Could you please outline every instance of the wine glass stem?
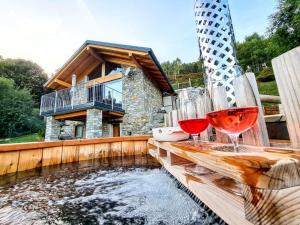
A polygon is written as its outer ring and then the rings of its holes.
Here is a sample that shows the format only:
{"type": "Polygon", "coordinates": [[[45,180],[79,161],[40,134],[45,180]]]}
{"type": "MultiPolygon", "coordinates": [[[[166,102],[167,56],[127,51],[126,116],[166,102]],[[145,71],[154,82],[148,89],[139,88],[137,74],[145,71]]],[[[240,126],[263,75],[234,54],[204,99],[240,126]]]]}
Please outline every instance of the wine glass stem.
{"type": "Polygon", "coordinates": [[[233,134],[229,135],[230,138],[234,148],[234,152],[238,152],[239,142],[239,134],[233,134]]]}
{"type": "Polygon", "coordinates": [[[198,135],[192,135],[193,141],[195,146],[199,145],[198,144],[198,135]]]}

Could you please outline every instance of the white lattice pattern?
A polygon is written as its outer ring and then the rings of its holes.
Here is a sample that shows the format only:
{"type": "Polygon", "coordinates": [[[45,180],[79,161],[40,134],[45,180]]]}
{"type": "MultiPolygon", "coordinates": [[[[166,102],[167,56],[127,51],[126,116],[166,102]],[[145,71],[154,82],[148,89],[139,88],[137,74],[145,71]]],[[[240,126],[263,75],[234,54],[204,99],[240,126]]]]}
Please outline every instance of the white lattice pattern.
{"type": "Polygon", "coordinates": [[[233,79],[240,74],[240,70],[237,64],[237,61],[235,53],[235,43],[233,30],[229,7],[228,0],[195,0],[195,12],[197,31],[201,56],[203,60],[209,80],[213,82],[215,86],[225,86],[228,103],[235,104],[235,98],[233,84],[233,79]]]}

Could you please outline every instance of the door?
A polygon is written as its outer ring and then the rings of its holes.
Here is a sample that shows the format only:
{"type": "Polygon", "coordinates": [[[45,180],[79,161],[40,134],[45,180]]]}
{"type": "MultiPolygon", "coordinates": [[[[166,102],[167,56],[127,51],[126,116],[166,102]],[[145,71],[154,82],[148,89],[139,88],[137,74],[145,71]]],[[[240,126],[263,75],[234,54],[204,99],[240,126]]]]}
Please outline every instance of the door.
{"type": "Polygon", "coordinates": [[[120,124],[113,124],[113,137],[120,137],[120,124]]]}

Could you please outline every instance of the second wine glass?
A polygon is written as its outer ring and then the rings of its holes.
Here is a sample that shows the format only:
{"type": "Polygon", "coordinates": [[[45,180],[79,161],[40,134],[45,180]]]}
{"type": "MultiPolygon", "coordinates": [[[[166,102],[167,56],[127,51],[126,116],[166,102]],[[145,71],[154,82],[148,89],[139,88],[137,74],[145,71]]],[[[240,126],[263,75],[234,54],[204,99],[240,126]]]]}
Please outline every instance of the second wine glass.
{"type": "Polygon", "coordinates": [[[200,133],[207,129],[209,122],[207,118],[202,116],[202,119],[197,111],[197,104],[196,100],[200,92],[200,90],[186,90],[181,96],[180,100],[179,109],[179,122],[178,122],[182,130],[189,134],[193,137],[194,145],[198,147],[198,138],[200,133]]]}

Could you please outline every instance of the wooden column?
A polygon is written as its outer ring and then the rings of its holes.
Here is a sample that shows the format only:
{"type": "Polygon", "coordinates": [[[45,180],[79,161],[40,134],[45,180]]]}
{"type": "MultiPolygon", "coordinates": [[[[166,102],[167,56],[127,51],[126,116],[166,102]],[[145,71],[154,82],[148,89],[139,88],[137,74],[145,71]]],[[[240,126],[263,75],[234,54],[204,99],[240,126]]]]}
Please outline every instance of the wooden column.
{"type": "Polygon", "coordinates": [[[272,60],[272,63],[276,80],[278,86],[279,92],[284,110],[286,117],[287,125],[292,146],[292,147],[300,149],[300,47],[296,48],[272,60]]]}

